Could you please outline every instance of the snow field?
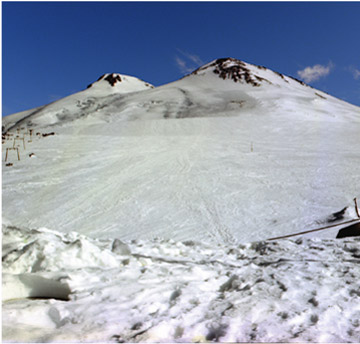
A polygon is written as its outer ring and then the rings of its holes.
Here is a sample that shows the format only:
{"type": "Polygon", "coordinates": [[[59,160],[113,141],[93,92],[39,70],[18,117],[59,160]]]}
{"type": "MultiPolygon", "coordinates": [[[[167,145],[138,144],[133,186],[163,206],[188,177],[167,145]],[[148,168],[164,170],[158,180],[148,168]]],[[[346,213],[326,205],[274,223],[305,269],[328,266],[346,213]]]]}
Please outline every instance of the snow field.
{"type": "MultiPolygon", "coordinates": [[[[329,215],[352,203],[357,189],[358,175],[354,172],[360,163],[357,149],[358,126],[348,127],[338,123],[302,122],[298,127],[296,121],[289,123],[271,118],[271,126],[258,122],[256,116],[248,114],[238,118],[198,118],[175,120],[125,122],[121,128],[110,125],[64,128],[54,128],[55,136],[36,138],[25,151],[35,153],[36,159],[15,160],[13,167],[3,167],[3,211],[14,225],[32,228],[50,227],[67,233],[75,228],[81,233],[100,238],[120,237],[124,239],[152,238],[157,237],[180,240],[192,239],[218,243],[248,242],[320,227],[329,215]],[[341,155],[331,153],[341,149],[341,155]],[[226,140],[221,134],[227,132],[226,140]]],[[[338,228],[316,233],[329,238],[335,238],[338,228]]]]}
{"type": "Polygon", "coordinates": [[[74,232],[65,234],[45,229],[30,230],[7,226],[3,227],[3,273],[6,281],[8,275],[18,278],[11,285],[3,284],[4,294],[12,296],[3,303],[3,339],[14,341],[81,341],[180,342],[204,341],[241,342],[257,341],[284,342],[357,342],[360,334],[359,280],[360,271],[357,267],[360,256],[359,239],[351,238],[341,240],[313,239],[282,240],[277,242],[257,242],[241,245],[211,245],[199,242],[155,239],[124,242],[117,240],[95,240],[74,232]],[[70,290],[68,300],[46,299],[50,282],[67,285],[70,290]],[[38,299],[24,299],[21,289],[24,285],[37,295],[38,299]],[[14,291],[7,294],[8,288],[14,291]]]}

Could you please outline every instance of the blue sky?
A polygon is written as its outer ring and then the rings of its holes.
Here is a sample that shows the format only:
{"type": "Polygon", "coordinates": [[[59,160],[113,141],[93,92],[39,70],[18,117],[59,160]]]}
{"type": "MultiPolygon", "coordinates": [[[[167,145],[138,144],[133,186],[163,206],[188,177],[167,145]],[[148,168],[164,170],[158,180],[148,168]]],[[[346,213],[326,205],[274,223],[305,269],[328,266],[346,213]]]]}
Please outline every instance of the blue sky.
{"type": "Polygon", "coordinates": [[[360,2],[151,2],[2,2],[2,110],[5,115],[39,106],[84,89],[104,73],[114,72],[136,76],[157,86],[176,80],[200,65],[221,57],[232,57],[251,63],[265,66],[276,71],[304,80],[314,87],[354,104],[360,105],[360,2]]]}

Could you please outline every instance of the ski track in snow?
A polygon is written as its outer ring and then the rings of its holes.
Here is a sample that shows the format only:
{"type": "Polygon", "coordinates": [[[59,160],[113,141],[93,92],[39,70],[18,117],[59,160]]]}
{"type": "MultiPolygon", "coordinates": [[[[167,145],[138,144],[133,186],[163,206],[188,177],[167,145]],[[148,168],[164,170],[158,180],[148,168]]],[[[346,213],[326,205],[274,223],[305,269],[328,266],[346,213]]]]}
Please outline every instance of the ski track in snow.
{"type": "MultiPolygon", "coordinates": [[[[315,122],[301,123],[300,129],[292,129],[292,137],[286,137],[287,125],[273,118],[271,127],[259,125],[251,115],[238,118],[199,118],[125,123],[120,133],[109,125],[90,128],[85,136],[81,127],[59,129],[55,136],[34,139],[32,143],[27,143],[26,151],[20,149],[21,161],[14,161],[15,167],[4,167],[3,190],[3,211],[13,224],[35,228],[45,226],[67,232],[75,227],[82,233],[96,237],[120,236],[125,239],[164,237],[178,240],[195,239],[226,243],[253,241],[318,227],[319,213],[325,217],[349,204],[356,195],[358,176],[353,169],[360,164],[356,148],[357,127],[347,128],[348,137],[341,137],[342,155],[332,156],[340,142],[334,139],[344,131],[342,124],[326,124],[328,137],[318,138],[322,133],[322,125],[315,122]],[[35,153],[36,158],[27,158],[29,152],[35,153]],[[225,130],[228,134],[225,141],[221,134],[225,130]],[[170,234],[168,228],[173,228],[170,234]]],[[[334,238],[336,229],[319,234],[334,238]]]]}
{"type": "Polygon", "coordinates": [[[207,341],[240,342],[268,341],[275,342],[357,342],[360,335],[360,271],[358,267],[360,260],[360,239],[352,238],[339,240],[311,239],[282,240],[277,242],[257,242],[241,245],[212,245],[194,241],[154,240],[135,240],[125,243],[118,240],[95,240],[76,233],[65,234],[44,229],[28,230],[6,225],[3,229],[3,299],[3,340],[38,341],[173,342],[202,342],[207,341]],[[47,287],[51,281],[58,284],[56,291],[47,287]],[[51,292],[53,299],[44,299],[51,292]],[[69,301],[57,300],[68,296],[69,301]],[[38,299],[23,299],[30,296],[38,299]]]}

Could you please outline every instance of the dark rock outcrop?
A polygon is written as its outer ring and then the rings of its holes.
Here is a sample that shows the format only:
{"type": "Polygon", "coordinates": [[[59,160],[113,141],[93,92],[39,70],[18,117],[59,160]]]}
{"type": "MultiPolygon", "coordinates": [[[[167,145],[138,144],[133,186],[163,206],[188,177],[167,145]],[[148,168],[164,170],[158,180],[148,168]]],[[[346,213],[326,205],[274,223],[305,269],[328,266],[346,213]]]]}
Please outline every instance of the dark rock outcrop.
{"type": "MultiPolygon", "coordinates": [[[[213,72],[223,79],[231,79],[235,82],[246,83],[256,87],[261,86],[262,81],[271,82],[259,76],[253,74],[247,67],[246,63],[236,59],[232,58],[219,58],[209,65],[201,67],[193,72],[192,74],[198,74],[199,71],[206,69],[210,67],[215,67],[213,72]]],[[[258,68],[261,69],[262,67],[258,68]]]]}
{"type": "MultiPolygon", "coordinates": [[[[110,74],[105,74],[100,77],[97,81],[103,80],[103,79],[107,81],[113,87],[117,82],[121,82],[122,80],[119,74],[112,73],[110,74]]],[[[86,87],[88,88],[92,87],[93,84],[91,84],[86,87]]]]}

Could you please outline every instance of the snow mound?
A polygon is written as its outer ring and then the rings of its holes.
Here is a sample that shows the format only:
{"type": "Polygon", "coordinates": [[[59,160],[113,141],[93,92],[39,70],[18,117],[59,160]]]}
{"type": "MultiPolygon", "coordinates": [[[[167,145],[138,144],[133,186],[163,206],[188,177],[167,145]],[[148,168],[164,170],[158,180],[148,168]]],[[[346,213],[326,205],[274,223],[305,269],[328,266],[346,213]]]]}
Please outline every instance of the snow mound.
{"type": "Polygon", "coordinates": [[[254,242],[242,245],[209,245],[201,242],[164,240],[159,239],[122,242],[118,240],[95,240],[74,232],[65,234],[45,229],[30,230],[7,225],[3,229],[3,292],[7,295],[28,298],[20,300],[9,298],[3,305],[3,339],[14,341],[36,341],[57,342],[61,341],[164,342],[203,342],[207,341],[234,342],[357,342],[360,335],[360,306],[358,300],[360,296],[360,271],[357,267],[360,261],[360,238],[333,240],[305,239],[254,242]],[[22,291],[30,285],[37,293],[33,294],[22,291]],[[47,292],[54,287],[54,293],[47,292]]]}

